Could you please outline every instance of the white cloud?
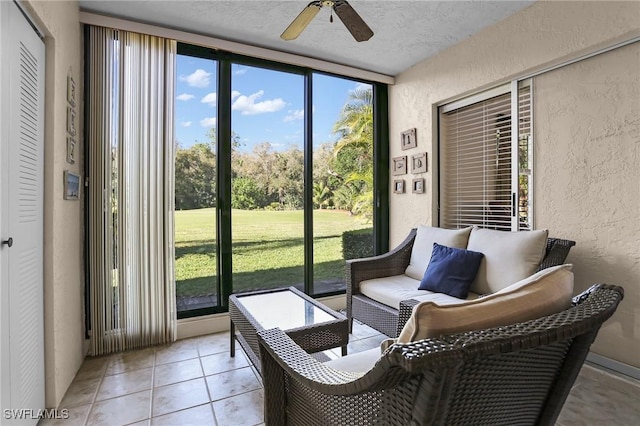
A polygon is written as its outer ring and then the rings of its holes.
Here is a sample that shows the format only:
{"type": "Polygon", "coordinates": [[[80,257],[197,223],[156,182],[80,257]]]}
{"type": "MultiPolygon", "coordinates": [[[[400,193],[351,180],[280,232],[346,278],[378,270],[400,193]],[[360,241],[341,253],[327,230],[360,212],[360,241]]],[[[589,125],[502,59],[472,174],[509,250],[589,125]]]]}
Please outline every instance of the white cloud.
{"type": "Polygon", "coordinates": [[[203,103],[209,104],[210,106],[215,107],[216,106],[217,96],[216,92],[211,92],[202,98],[201,101],[203,103]]]}
{"type": "Polygon", "coordinates": [[[200,121],[200,125],[204,127],[215,127],[217,122],[216,119],[216,117],[208,117],[210,118],[205,118],[200,121]]]}
{"type": "Polygon", "coordinates": [[[184,121],[179,124],[183,127],[190,127],[192,125],[192,121],[184,121]]]}
{"type": "Polygon", "coordinates": [[[248,96],[243,95],[239,95],[232,105],[232,109],[240,111],[242,115],[253,115],[278,111],[285,107],[286,103],[280,98],[258,102],[255,102],[262,97],[265,91],[261,90],[248,96]]]}
{"type": "Polygon", "coordinates": [[[247,68],[240,68],[234,72],[234,75],[242,75],[246,74],[247,70],[247,68]]]}
{"type": "Polygon", "coordinates": [[[236,98],[242,94],[238,91],[233,90],[231,96],[232,100],[236,98]]]}
{"type": "Polygon", "coordinates": [[[182,75],[179,77],[180,81],[186,81],[190,86],[194,87],[203,88],[207,87],[211,83],[209,78],[211,74],[207,72],[202,69],[198,69],[191,74],[187,76],[182,75]]]}
{"type": "Polygon", "coordinates": [[[176,97],[177,100],[186,101],[190,100],[190,99],[194,98],[194,95],[185,93],[181,94],[176,97]]]}
{"type": "Polygon", "coordinates": [[[302,120],[304,117],[304,110],[302,109],[300,110],[290,110],[288,111],[288,115],[285,116],[283,120],[284,122],[288,122],[296,120],[302,120]]]}

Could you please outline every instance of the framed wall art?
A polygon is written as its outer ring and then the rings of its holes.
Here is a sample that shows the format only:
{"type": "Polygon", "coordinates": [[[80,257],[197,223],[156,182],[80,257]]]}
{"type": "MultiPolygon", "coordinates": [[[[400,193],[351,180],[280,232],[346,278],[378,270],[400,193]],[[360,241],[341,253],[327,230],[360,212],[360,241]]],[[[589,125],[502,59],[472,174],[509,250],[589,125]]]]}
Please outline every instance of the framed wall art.
{"type": "Polygon", "coordinates": [[[411,173],[425,173],[427,170],[427,152],[416,154],[411,156],[411,173]]]}
{"type": "Polygon", "coordinates": [[[401,150],[405,150],[417,147],[416,128],[412,128],[401,133],[401,150]]]}
{"type": "Polygon", "coordinates": [[[398,179],[393,181],[393,193],[400,194],[404,193],[405,191],[405,184],[404,180],[400,179],[398,179]]]}
{"type": "Polygon", "coordinates": [[[73,107],[77,106],[76,105],[76,84],[73,78],[69,75],[68,77],[67,75],[67,100],[69,104],[73,107]]]}
{"type": "Polygon", "coordinates": [[[416,193],[420,194],[424,193],[424,190],[425,182],[424,178],[417,178],[412,180],[412,193],[416,193]]]}
{"type": "Polygon", "coordinates": [[[395,175],[402,175],[407,173],[407,156],[403,156],[401,157],[397,157],[393,158],[393,165],[392,174],[395,175]]]}
{"type": "Polygon", "coordinates": [[[75,164],[75,156],[76,142],[74,138],[70,136],[67,136],[67,162],[71,164],[75,164]]]}
{"type": "Polygon", "coordinates": [[[80,176],[72,171],[66,170],[64,172],[64,200],[79,200],[80,184],[80,176]]]}
{"type": "Polygon", "coordinates": [[[76,136],[76,114],[74,109],[70,106],[68,106],[67,113],[67,133],[72,136],[76,136]]]}

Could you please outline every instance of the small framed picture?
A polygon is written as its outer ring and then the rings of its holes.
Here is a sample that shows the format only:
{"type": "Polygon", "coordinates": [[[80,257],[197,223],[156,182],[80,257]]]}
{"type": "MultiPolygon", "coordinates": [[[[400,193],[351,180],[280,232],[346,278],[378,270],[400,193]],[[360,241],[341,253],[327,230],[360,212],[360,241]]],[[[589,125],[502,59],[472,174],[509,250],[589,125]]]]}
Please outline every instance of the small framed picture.
{"type": "Polygon", "coordinates": [[[392,175],[402,175],[407,173],[407,156],[403,156],[401,157],[397,157],[393,158],[393,167],[392,171],[393,171],[392,175]]]}
{"type": "Polygon", "coordinates": [[[72,171],[66,170],[64,172],[64,200],[79,200],[80,184],[80,176],[72,171]]]}
{"type": "Polygon", "coordinates": [[[76,147],[76,142],[74,138],[70,136],[67,136],[67,162],[71,164],[75,164],[76,151],[75,153],[76,147]]]}
{"type": "Polygon", "coordinates": [[[76,84],[73,78],[69,75],[67,78],[67,97],[68,103],[73,107],[77,106],[76,105],[76,84]]]}
{"type": "Polygon", "coordinates": [[[67,113],[67,131],[69,135],[74,136],[76,135],[76,114],[74,108],[70,106],[68,106],[67,113]]]}
{"type": "Polygon", "coordinates": [[[401,194],[405,192],[405,184],[404,180],[400,179],[398,179],[393,181],[393,192],[397,194],[401,194]]]}
{"type": "Polygon", "coordinates": [[[401,133],[401,150],[405,150],[417,147],[416,128],[412,128],[401,133]]]}
{"type": "Polygon", "coordinates": [[[424,193],[424,190],[425,182],[424,178],[417,178],[412,180],[412,192],[420,194],[424,193]]]}
{"type": "Polygon", "coordinates": [[[411,165],[411,173],[425,173],[427,170],[427,152],[412,155],[411,160],[412,158],[411,165]]]}

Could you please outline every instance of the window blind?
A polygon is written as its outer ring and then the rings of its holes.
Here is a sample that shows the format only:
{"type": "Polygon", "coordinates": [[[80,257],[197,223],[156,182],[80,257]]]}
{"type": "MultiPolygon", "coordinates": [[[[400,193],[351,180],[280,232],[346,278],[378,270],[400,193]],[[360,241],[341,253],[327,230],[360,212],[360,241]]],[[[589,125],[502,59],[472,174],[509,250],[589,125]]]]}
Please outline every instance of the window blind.
{"type": "Polygon", "coordinates": [[[459,228],[471,226],[500,230],[530,229],[532,148],[531,126],[530,88],[527,84],[518,90],[517,103],[519,123],[517,139],[512,134],[512,97],[509,89],[494,91],[484,99],[475,96],[469,104],[457,100],[456,107],[444,106],[440,108],[440,195],[440,225],[446,228],[459,228]],[[518,156],[512,156],[514,149],[518,156]],[[516,183],[519,188],[514,190],[516,183]]]}

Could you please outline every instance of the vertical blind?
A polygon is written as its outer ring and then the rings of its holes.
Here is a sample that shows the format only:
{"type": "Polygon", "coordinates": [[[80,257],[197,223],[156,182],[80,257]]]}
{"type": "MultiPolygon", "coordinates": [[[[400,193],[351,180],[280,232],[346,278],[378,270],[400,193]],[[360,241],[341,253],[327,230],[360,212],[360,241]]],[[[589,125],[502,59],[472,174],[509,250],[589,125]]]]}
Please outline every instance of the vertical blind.
{"type": "Polygon", "coordinates": [[[173,236],[174,164],[173,109],[176,42],[160,38],[99,27],[89,27],[87,73],[89,79],[87,110],[89,201],[89,281],[91,324],[90,353],[95,355],[173,341],[176,327],[173,236]]]}
{"type": "MultiPolygon", "coordinates": [[[[520,218],[526,226],[515,226],[515,228],[526,229],[529,223],[529,190],[519,191],[513,188],[512,176],[517,172],[519,181],[529,183],[529,179],[520,174],[519,168],[514,167],[512,156],[513,150],[529,159],[530,136],[523,139],[524,132],[530,129],[530,93],[527,88],[518,94],[518,110],[521,122],[519,138],[527,148],[526,152],[514,145],[512,138],[512,97],[508,90],[485,99],[455,108],[440,107],[440,164],[441,168],[440,201],[440,225],[446,228],[458,228],[472,226],[501,230],[514,230],[514,207],[518,209],[520,218]],[[518,192],[520,201],[515,201],[518,192]]],[[[522,168],[522,173],[527,172],[526,168],[522,168]]]]}

